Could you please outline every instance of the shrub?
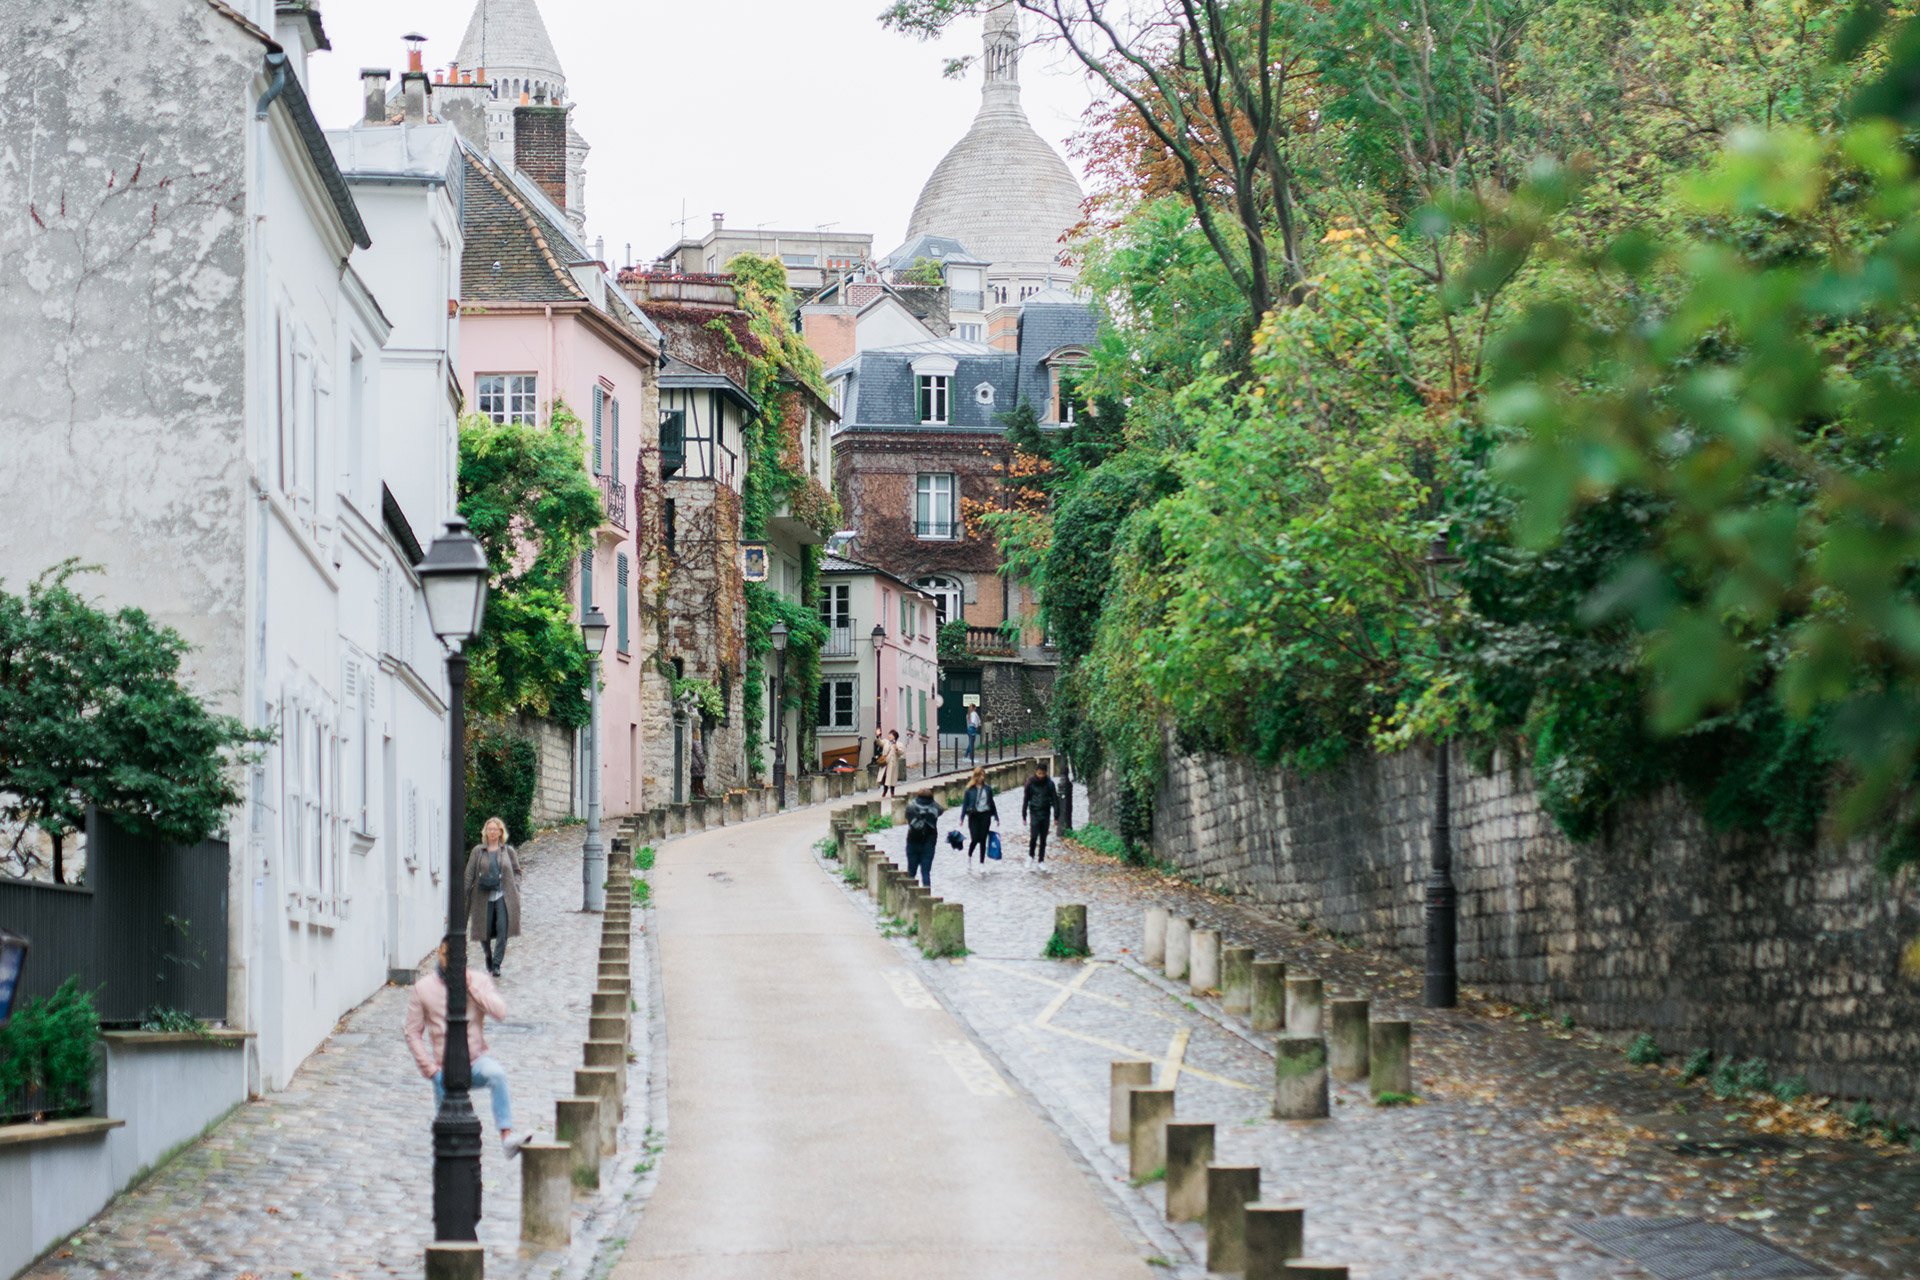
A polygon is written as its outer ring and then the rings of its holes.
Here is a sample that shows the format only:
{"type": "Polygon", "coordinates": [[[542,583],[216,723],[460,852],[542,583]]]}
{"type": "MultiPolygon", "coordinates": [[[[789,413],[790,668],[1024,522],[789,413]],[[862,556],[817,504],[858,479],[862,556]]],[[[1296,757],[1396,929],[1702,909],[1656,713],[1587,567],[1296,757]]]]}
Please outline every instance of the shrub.
{"type": "Polygon", "coordinates": [[[868,832],[876,832],[889,829],[894,825],[892,817],[885,813],[877,813],[870,816],[865,823],[864,830],[868,832]]]}
{"type": "Polygon", "coordinates": [[[495,725],[480,725],[470,734],[467,746],[468,764],[468,799],[466,813],[466,841],[469,846],[479,843],[485,821],[497,815],[507,824],[509,841],[522,844],[532,835],[532,804],[538,780],[539,756],[532,740],[495,725]]]}
{"type": "Polygon", "coordinates": [[[1664,1059],[1664,1053],[1651,1035],[1646,1033],[1640,1033],[1626,1050],[1628,1061],[1636,1065],[1659,1065],[1664,1059]]]}
{"type": "Polygon", "coordinates": [[[1053,959],[1077,959],[1087,957],[1090,953],[1087,949],[1075,946],[1060,934],[1056,932],[1051,934],[1043,951],[1043,957],[1053,959]]]}
{"type": "Polygon", "coordinates": [[[1692,1052],[1685,1061],[1682,1071],[1683,1080],[1691,1081],[1696,1080],[1707,1074],[1712,1067],[1713,1057],[1711,1049],[1701,1048],[1692,1052]]]}
{"type": "Polygon", "coordinates": [[[1809,1086],[1805,1076],[1801,1074],[1773,1083],[1772,1093],[1782,1103],[1791,1103],[1806,1095],[1809,1091],[1809,1086]]]}
{"type": "Polygon", "coordinates": [[[0,1027],[0,1120],[12,1113],[51,1117],[86,1114],[91,1108],[96,1046],[99,1040],[99,1021],[89,993],[80,990],[77,978],[69,978],[48,998],[21,1002],[8,1022],[0,1027]]]}
{"type": "Polygon", "coordinates": [[[1105,856],[1128,861],[1130,856],[1129,845],[1121,837],[1103,826],[1090,823],[1074,828],[1073,839],[1088,849],[1105,856]]]}

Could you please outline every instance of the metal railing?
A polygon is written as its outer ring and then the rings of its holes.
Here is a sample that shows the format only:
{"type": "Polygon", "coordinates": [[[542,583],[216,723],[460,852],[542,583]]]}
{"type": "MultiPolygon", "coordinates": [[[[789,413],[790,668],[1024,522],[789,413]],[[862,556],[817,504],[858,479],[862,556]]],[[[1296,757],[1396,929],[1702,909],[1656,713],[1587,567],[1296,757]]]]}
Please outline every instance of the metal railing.
{"type": "Polygon", "coordinates": [[[957,540],[963,536],[962,524],[956,521],[915,520],[915,536],[919,538],[957,540]]]}
{"type": "Polygon", "coordinates": [[[829,627],[829,633],[821,656],[828,658],[847,658],[855,656],[855,645],[853,629],[850,625],[834,625],[829,627]]]}
{"type": "Polygon", "coordinates": [[[603,499],[603,507],[608,522],[624,531],[628,529],[628,486],[611,475],[599,475],[598,479],[603,499]]]}

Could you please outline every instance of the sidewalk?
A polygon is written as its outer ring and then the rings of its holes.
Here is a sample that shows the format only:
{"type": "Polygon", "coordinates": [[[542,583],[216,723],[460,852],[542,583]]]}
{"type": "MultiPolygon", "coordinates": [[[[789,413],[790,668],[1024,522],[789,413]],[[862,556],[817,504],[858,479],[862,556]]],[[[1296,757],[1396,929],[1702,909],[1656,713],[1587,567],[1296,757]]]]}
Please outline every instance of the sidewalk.
{"type": "MultiPolygon", "coordinates": [[[[408,990],[388,985],[350,1014],[299,1071],[289,1089],[240,1108],[213,1132],[112,1204],[98,1219],[24,1276],[37,1280],[108,1276],[153,1280],[264,1280],[420,1276],[431,1227],[433,1093],[415,1069],[401,1032],[408,990]]],[[[601,917],[579,913],[581,830],[573,828],[536,838],[523,848],[523,934],[510,945],[501,986],[510,1020],[487,1027],[491,1049],[510,1072],[516,1128],[552,1132],[555,1096],[571,1095],[590,1002],[601,917]]],[[[647,1127],[644,1017],[633,1036],[642,1060],[632,1068],[623,1150],[603,1168],[603,1187],[592,1200],[577,1202],[573,1252],[519,1256],[520,1178],[502,1155],[484,1091],[474,1097],[487,1133],[483,1157],[483,1241],[490,1279],[586,1275],[599,1246],[620,1230],[632,1189],[639,1136],[647,1127]]],[[[646,937],[635,941],[634,996],[647,1008],[646,937]]]]}
{"type": "MultiPolygon", "coordinates": [[[[1019,1086],[1031,1093],[1094,1166],[1179,1275],[1200,1276],[1205,1236],[1196,1226],[1167,1227],[1160,1188],[1127,1186],[1124,1149],[1107,1142],[1108,1063],[1125,1057],[1155,1060],[1157,1083],[1176,1082],[1178,1119],[1216,1124],[1217,1162],[1260,1164],[1264,1199],[1305,1206],[1307,1254],[1349,1263],[1368,1280],[1596,1280],[1653,1275],[1576,1235],[1570,1224],[1596,1216],[1696,1217],[1749,1233],[1847,1276],[1892,1280],[1920,1276],[1920,1157],[1851,1141],[1756,1133],[1739,1110],[1666,1072],[1628,1064],[1617,1046],[1546,1020],[1524,1022],[1472,997],[1456,1012],[1420,1008],[1418,975],[1327,937],[1280,925],[1223,897],[1071,847],[1049,855],[1047,876],[1024,871],[1024,834],[1009,834],[1006,861],[972,877],[943,836],[959,815],[948,815],[933,873],[934,893],[965,905],[969,958],[961,965],[910,960],[910,968],[981,1038],[1019,1086]],[[1153,905],[1200,918],[1232,941],[1326,979],[1328,996],[1370,996],[1377,1017],[1413,1018],[1417,1107],[1376,1108],[1361,1088],[1335,1085],[1332,1120],[1285,1123],[1270,1121],[1272,1055],[1241,1021],[1136,964],[1143,911],[1153,905]],[[1058,902],[1086,903],[1095,958],[1087,964],[1039,959],[1058,902]]],[[[896,827],[875,837],[902,863],[905,833],[896,827]]],[[[1785,1277],[1825,1273],[1791,1265],[1736,1274],[1785,1277]]]]}
{"type": "Polygon", "coordinates": [[[816,868],[807,848],[825,829],[828,809],[822,806],[674,840],[660,848],[654,874],[655,920],[667,1021],[668,1118],[659,1181],[613,1280],[880,1280],[1144,1280],[1153,1273],[1103,1204],[1092,1181],[927,991],[911,966],[816,868]]]}

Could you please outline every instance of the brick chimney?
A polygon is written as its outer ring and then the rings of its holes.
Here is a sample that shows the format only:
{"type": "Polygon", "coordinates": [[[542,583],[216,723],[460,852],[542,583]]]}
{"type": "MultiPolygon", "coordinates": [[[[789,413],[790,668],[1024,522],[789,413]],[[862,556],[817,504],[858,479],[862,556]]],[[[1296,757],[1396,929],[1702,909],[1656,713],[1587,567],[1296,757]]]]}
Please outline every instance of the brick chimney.
{"type": "Polygon", "coordinates": [[[363,122],[369,125],[384,125],[387,120],[387,100],[390,71],[385,68],[363,68],[359,74],[362,82],[364,103],[363,122]]]}
{"type": "Polygon", "coordinates": [[[569,108],[539,105],[520,105],[514,109],[514,164],[537,184],[556,206],[564,211],[567,206],[567,124],[569,108]]]}

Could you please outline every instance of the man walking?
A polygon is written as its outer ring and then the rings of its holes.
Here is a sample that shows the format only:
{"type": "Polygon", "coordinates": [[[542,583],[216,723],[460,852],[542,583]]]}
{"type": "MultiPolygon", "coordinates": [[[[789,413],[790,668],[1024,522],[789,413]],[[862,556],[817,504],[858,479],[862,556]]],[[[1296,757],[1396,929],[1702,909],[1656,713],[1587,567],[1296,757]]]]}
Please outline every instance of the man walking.
{"type": "Polygon", "coordinates": [[[1042,762],[1035,765],[1035,771],[1023,787],[1022,816],[1027,820],[1029,833],[1029,863],[1044,871],[1046,845],[1052,819],[1059,800],[1059,791],[1049,775],[1047,765],[1042,762]]]}
{"type": "MultiPolygon", "coordinates": [[[[473,1088],[489,1090],[494,1118],[506,1156],[515,1158],[530,1137],[513,1134],[510,1092],[504,1067],[489,1053],[483,1026],[487,1017],[504,1020],[507,1010],[498,989],[487,974],[468,968],[466,972],[468,996],[467,1036],[473,1088]]],[[[429,972],[415,977],[404,1021],[405,1037],[421,1074],[432,1082],[437,1106],[444,1096],[444,1068],[447,1021],[446,942],[439,947],[435,967],[429,972]]]]}

